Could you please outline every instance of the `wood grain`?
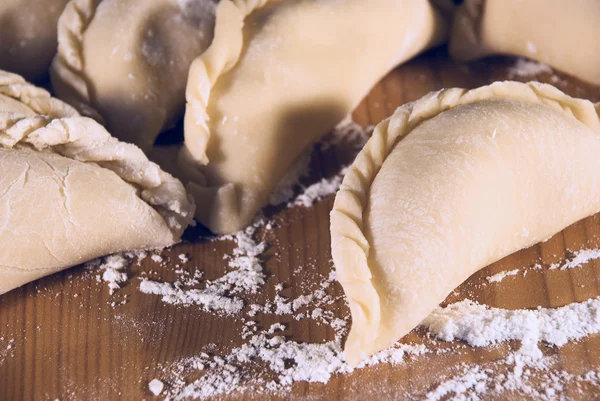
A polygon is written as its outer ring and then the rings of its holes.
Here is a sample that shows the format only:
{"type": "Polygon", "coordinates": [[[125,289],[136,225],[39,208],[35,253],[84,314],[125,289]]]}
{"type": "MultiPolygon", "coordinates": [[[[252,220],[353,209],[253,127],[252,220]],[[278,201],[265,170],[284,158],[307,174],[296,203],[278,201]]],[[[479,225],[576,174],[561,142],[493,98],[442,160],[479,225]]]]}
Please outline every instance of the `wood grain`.
{"type": "MultiPolygon", "coordinates": [[[[179,254],[186,253],[192,260],[182,268],[204,270],[208,279],[219,277],[225,269],[224,255],[232,252],[232,241],[210,241],[202,237],[202,229],[189,234],[191,240],[163,253],[168,262],[164,267],[147,259],[129,269],[129,283],[112,297],[105,286],[97,280],[97,272],[78,268],[37,281],[0,297],[0,400],[128,400],[155,399],[147,389],[147,382],[156,377],[162,377],[163,369],[182,358],[196,354],[213,342],[218,349],[227,349],[240,344],[241,324],[234,319],[218,317],[201,311],[196,307],[166,305],[156,296],[142,294],[138,290],[140,275],[173,282],[179,254]]],[[[508,308],[556,307],[600,295],[600,260],[593,261],[578,269],[532,271],[525,276],[510,277],[495,285],[486,285],[485,277],[498,272],[540,264],[547,265],[563,261],[571,251],[600,246],[600,214],[569,227],[548,241],[512,255],[478,272],[448,297],[447,302],[468,298],[493,306],[508,308]]],[[[428,343],[428,347],[451,348],[452,352],[424,355],[398,366],[381,365],[334,378],[327,385],[298,383],[284,399],[309,400],[414,399],[425,394],[463,362],[484,362],[498,359],[519,345],[510,343],[487,349],[474,349],[458,343],[432,343],[421,331],[415,330],[402,341],[413,343],[428,343]]],[[[334,200],[331,195],[311,208],[273,208],[265,211],[277,224],[264,238],[270,243],[265,264],[271,278],[259,300],[274,296],[274,282],[285,283],[284,295],[292,297],[299,295],[331,270],[328,214],[334,200]]],[[[458,86],[470,88],[510,77],[509,70],[516,60],[509,58],[495,58],[460,66],[447,59],[445,49],[436,49],[396,69],[375,87],[354,113],[355,120],[363,125],[375,124],[392,114],[396,107],[436,89],[458,86]]],[[[600,336],[595,335],[559,348],[544,347],[544,352],[558,356],[559,367],[576,375],[600,367],[600,336]]],[[[288,325],[285,335],[298,341],[318,342],[333,339],[333,331],[310,320],[296,321],[289,317],[264,316],[259,322],[263,327],[280,320],[288,325]]],[[[353,153],[349,144],[343,143],[324,152],[316,151],[312,161],[313,174],[307,183],[337,173],[341,165],[349,163],[353,153]]],[[[534,77],[516,77],[523,81],[535,79],[551,83],[571,95],[600,101],[600,88],[584,84],[563,74],[544,73],[534,77]]],[[[577,400],[598,400],[598,388],[581,392],[569,384],[568,395],[577,400]]],[[[260,399],[250,393],[231,395],[225,399],[260,399]]],[[[514,393],[491,399],[524,399],[522,394],[514,393]]],[[[336,308],[338,314],[348,313],[341,302],[336,308]]],[[[336,284],[332,292],[341,296],[341,288],[336,284]]]]}

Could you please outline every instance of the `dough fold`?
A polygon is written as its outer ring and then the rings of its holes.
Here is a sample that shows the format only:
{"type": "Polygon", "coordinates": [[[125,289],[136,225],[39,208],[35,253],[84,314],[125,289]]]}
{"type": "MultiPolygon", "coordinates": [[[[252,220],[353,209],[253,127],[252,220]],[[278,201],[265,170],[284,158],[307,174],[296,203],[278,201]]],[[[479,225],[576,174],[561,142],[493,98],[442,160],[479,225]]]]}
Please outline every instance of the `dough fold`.
{"type": "Polygon", "coordinates": [[[598,47],[597,38],[600,33],[600,2],[593,0],[580,0],[576,2],[557,0],[465,0],[455,11],[449,43],[450,54],[456,59],[467,61],[495,54],[505,54],[522,56],[537,60],[590,83],[600,85],[600,52],[596,51],[598,47]]]}
{"type": "Polygon", "coordinates": [[[372,136],[349,169],[337,194],[331,216],[332,254],[339,280],[350,304],[353,323],[345,347],[346,360],[354,364],[366,357],[393,344],[415,327],[455,288],[476,271],[512,253],[540,242],[581,219],[600,211],[600,107],[585,100],[570,97],[550,85],[534,83],[499,82],[473,90],[449,89],[433,93],[399,108],[394,115],[377,126],[372,136]]]}
{"type": "Polygon", "coordinates": [[[436,10],[425,0],[327,0],[317,1],[236,0],[222,2],[218,5],[214,40],[210,47],[191,64],[186,92],[185,145],[180,157],[180,164],[187,173],[188,189],[198,203],[197,218],[215,233],[229,233],[243,228],[266,203],[271,192],[284,173],[307,147],[330,130],[354,109],[375,83],[395,66],[445,39],[446,25],[436,10]]]}
{"type": "Polygon", "coordinates": [[[17,73],[24,76],[30,80],[39,80],[47,75],[52,59],[56,53],[57,39],[57,23],[59,16],[68,0],[1,0],[0,5],[0,69],[17,73]]]}
{"type": "Polygon", "coordinates": [[[0,182],[0,294],[38,278],[104,255],[128,250],[160,248],[176,244],[187,226],[193,224],[194,204],[181,183],[148,160],[141,150],[133,145],[120,142],[92,119],[79,116],[73,108],[50,96],[47,92],[26,82],[20,76],[0,71],[0,168],[3,172],[0,182]]]}
{"type": "Polygon", "coordinates": [[[52,83],[59,97],[74,106],[83,114],[104,123],[109,131],[119,139],[138,145],[146,152],[151,148],[158,134],[175,123],[182,115],[185,103],[185,87],[189,67],[192,61],[207,48],[213,37],[215,0],[70,0],[58,22],[58,53],[53,63],[51,73],[52,83]]]}

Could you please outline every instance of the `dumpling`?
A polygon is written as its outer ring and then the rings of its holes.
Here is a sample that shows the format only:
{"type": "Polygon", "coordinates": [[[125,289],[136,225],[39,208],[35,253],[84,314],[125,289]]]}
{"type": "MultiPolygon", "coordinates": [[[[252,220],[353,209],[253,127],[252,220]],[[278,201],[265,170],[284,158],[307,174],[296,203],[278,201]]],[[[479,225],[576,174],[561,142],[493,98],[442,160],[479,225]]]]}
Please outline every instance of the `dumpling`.
{"type": "Polygon", "coordinates": [[[286,171],[309,145],[331,129],[353,110],[376,82],[396,65],[444,39],[446,26],[436,10],[425,0],[310,0],[288,1],[260,0],[237,0],[222,2],[218,5],[214,43],[191,65],[186,93],[185,146],[180,162],[190,175],[188,188],[199,206],[197,218],[215,233],[230,233],[246,226],[261,207],[267,203],[270,193],[286,171]],[[205,182],[195,180],[194,176],[202,175],[205,182]]]}
{"type": "Polygon", "coordinates": [[[0,5],[0,69],[11,71],[22,75],[31,80],[38,80],[47,74],[52,59],[56,53],[57,43],[57,20],[68,0],[1,0],[0,5]]]}
{"type": "Polygon", "coordinates": [[[465,0],[463,4],[457,8],[450,38],[449,51],[454,58],[460,60],[470,60],[496,54],[506,54],[523,56],[540,61],[583,80],[600,85],[600,55],[597,38],[600,34],[600,3],[596,0],[581,0],[574,2],[559,0],[465,0]]]}
{"type": "Polygon", "coordinates": [[[36,279],[103,255],[129,250],[167,247],[178,242],[182,233],[193,221],[194,205],[180,182],[149,161],[140,149],[132,145],[119,142],[94,120],[79,116],[75,110],[58,100],[50,97],[48,93],[27,83],[20,76],[0,71],[0,215],[0,294],[36,279]]]}
{"type": "Polygon", "coordinates": [[[600,211],[600,104],[596,106],[586,100],[571,98],[552,86],[536,83],[500,82],[473,90],[450,89],[430,94],[419,100],[399,108],[394,115],[377,126],[372,137],[351,166],[336,197],[331,216],[332,253],[337,275],[349,302],[352,315],[352,327],[345,346],[345,358],[354,365],[365,357],[393,344],[420,323],[457,286],[478,270],[510,254],[544,240],[575,222],[600,211]]]}
{"type": "Polygon", "coordinates": [[[175,123],[182,116],[185,102],[185,87],[190,63],[208,47],[213,36],[215,0],[71,0],[60,17],[58,28],[58,53],[53,63],[51,73],[53,86],[59,97],[75,107],[82,113],[104,122],[108,130],[119,139],[136,144],[148,152],[160,131],[175,123]]]}

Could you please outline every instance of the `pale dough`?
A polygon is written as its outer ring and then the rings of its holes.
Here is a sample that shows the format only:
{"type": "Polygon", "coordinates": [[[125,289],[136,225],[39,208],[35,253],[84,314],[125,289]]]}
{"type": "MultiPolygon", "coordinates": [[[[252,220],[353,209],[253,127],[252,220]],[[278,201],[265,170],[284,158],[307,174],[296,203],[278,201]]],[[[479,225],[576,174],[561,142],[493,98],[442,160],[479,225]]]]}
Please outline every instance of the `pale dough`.
{"type": "Polygon", "coordinates": [[[553,0],[466,0],[457,8],[454,17],[449,47],[451,55],[458,60],[470,60],[496,54],[506,54],[523,56],[540,61],[583,80],[600,85],[600,55],[598,41],[600,34],[600,0],[579,0],[573,1],[553,0]]]}
{"type": "Polygon", "coordinates": [[[38,80],[44,77],[48,72],[51,61],[56,53],[57,43],[57,20],[68,0],[0,0],[0,69],[14,72],[22,75],[31,80],[38,80]]]}
{"type": "Polygon", "coordinates": [[[214,27],[214,0],[71,0],[60,17],[58,28],[58,53],[52,65],[52,82],[58,96],[75,107],[83,114],[104,122],[108,130],[119,139],[136,144],[146,151],[150,149],[157,135],[164,129],[175,123],[182,116],[185,102],[185,87],[189,67],[192,61],[207,48],[211,41],[214,27]]]}
{"type": "Polygon", "coordinates": [[[310,144],[326,133],[354,109],[375,83],[392,68],[427,48],[439,43],[445,38],[446,26],[437,12],[426,0],[310,0],[288,1],[264,0],[222,1],[218,6],[214,43],[191,65],[186,95],[185,148],[180,161],[190,180],[188,188],[198,203],[197,218],[215,233],[231,233],[249,224],[259,209],[267,203],[270,193],[286,171],[310,144]]]}
{"type": "Polygon", "coordinates": [[[547,239],[574,222],[600,211],[600,105],[569,97],[552,86],[536,83],[499,82],[473,90],[450,89],[430,94],[397,110],[394,115],[377,126],[373,135],[350,168],[336,197],[331,216],[332,253],[338,278],[349,301],[352,314],[352,327],[344,349],[347,360],[355,365],[363,358],[392,345],[416,326],[456,287],[476,271],[512,253],[547,239]]]}
{"type": "Polygon", "coordinates": [[[0,294],[33,280],[103,255],[129,250],[166,247],[176,243],[187,226],[193,223],[194,205],[180,182],[149,161],[140,149],[130,144],[119,142],[94,120],[79,116],[76,111],[59,100],[51,98],[48,93],[27,83],[20,76],[0,71],[0,169],[3,173],[0,179],[0,294]]]}

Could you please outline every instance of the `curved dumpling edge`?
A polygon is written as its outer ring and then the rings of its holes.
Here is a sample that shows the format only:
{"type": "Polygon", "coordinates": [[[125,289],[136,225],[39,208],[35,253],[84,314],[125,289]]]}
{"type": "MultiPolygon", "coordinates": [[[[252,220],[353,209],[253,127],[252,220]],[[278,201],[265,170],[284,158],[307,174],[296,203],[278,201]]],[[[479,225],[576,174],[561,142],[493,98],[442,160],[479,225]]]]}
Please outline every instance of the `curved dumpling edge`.
{"type": "Polygon", "coordinates": [[[363,231],[364,223],[363,214],[366,209],[371,185],[387,157],[399,141],[424,121],[457,106],[492,98],[500,98],[516,100],[545,105],[569,114],[594,130],[600,132],[600,104],[595,105],[587,100],[572,98],[551,85],[536,82],[524,83],[507,81],[498,82],[472,90],[453,88],[431,93],[416,101],[398,108],[392,116],[377,125],[371,137],[349,168],[338,192],[330,216],[331,243],[332,255],[337,274],[337,278],[344,290],[350,306],[352,318],[352,326],[345,345],[345,357],[350,364],[358,364],[362,359],[379,350],[375,344],[380,325],[380,297],[371,280],[372,276],[368,260],[370,245],[363,231]]]}

